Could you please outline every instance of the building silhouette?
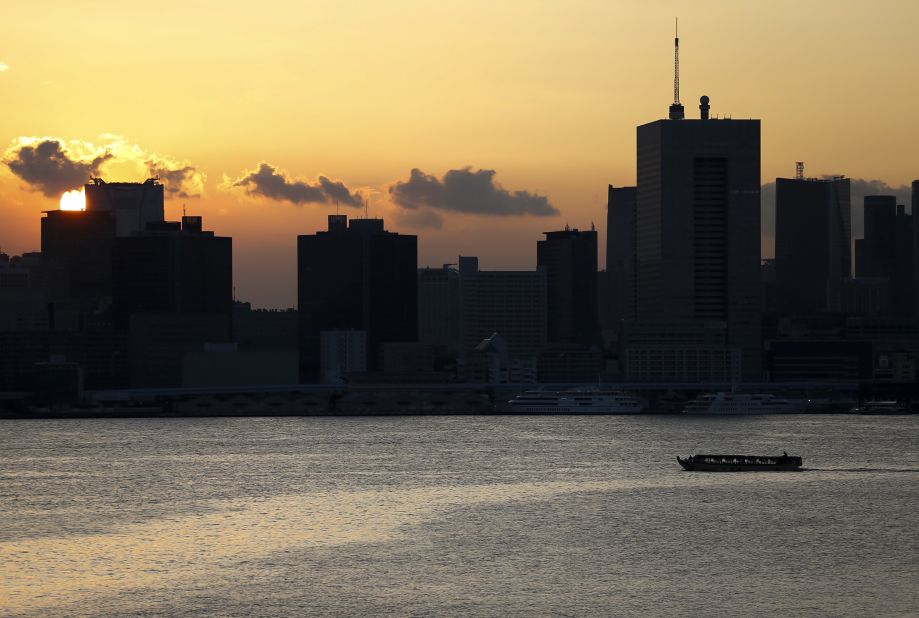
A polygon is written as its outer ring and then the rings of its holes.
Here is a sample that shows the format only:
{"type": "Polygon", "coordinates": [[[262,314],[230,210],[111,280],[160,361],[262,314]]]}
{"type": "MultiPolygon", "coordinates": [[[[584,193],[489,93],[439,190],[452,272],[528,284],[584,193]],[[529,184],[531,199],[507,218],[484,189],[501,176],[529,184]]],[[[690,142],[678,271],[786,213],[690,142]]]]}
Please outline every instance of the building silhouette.
{"type": "Polygon", "coordinates": [[[803,168],[801,176],[793,179],[776,178],[775,250],[776,306],[778,311],[788,313],[811,313],[828,310],[828,289],[839,286],[851,275],[851,229],[850,180],[843,178],[825,179],[803,178],[803,168]]]}
{"type": "Polygon", "coordinates": [[[45,271],[50,303],[60,303],[71,300],[88,310],[95,306],[107,304],[112,294],[112,246],[115,234],[115,221],[109,212],[53,210],[45,212],[41,222],[41,258],[45,271]]]}
{"type": "Polygon", "coordinates": [[[396,341],[415,341],[417,337],[417,237],[385,231],[383,219],[354,219],[349,222],[346,215],[328,215],[328,230],[309,235],[298,235],[298,291],[300,355],[300,374],[302,382],[315,383],[321,378],[320,332],[325,331],[350,330],[367,331],[367,369],[373,371],[379,369],[381,343],[396,341]]]}
{"type": "Polygon", "coordinates": [[[86,211],[93,212],[103,211],[111,213],[115,220],[117,236],[125,236],[144,232],[148,224],[164,221],[164,186],[153,177],[141,183],[127,182],[106,182],[100,178],[95,178],[84,186],[86,205],[86,211]]]}
{"type": "Polygon", "coordinates": [[[228,330],[232,311],[232,238],[215,236],[213,232],[203,230],[201,216],[184,216],[181,222],[149,223],[145,232],[115,239],[113,245],[113,320],[118,327],[128,327],[132,314],[185,315],[208,315],[223,316],[228,330]]]}
{"type": "Polygon", "coordinates": [[[615,187],[609,184],[608,191],[606,265],[607,283],[611,290],[608,312],[606,316],[600,316],[601,324],[617,330],[620,320],[636,318],[635,238],[636,228],[636,207],[637,191],[636,187],[615,187]]]}
{"type": "Polygon", "coordinates": [[[459,319],[460,309],[460,280],[458,271],[453,264],[446,264],[439,268],[422,268],[418,270],[418,341],[442,348],[446,354],[457,357],[460,347],[459,319]]]}
{"type": "Polygon", "coordinates": [[[485,340],[497,332],[505,347],[510,360],[532,359],[535,368],[535,359],[547,345],[547,277],[544,268],[533,271],[483,271],[478,269],[478,258],[461,256],[459,260],[460,292],[460,327],[461,357],[467,356],[485,340]]]}
{"type": "Polygon", "coordinates": [[[545,232],[545,239],[537,241],[537,268],[546,270],[546,303],[547,341],[551,344],[577,344],[590,347],[598,342],[597,293],[597,234],[595,230],[585,231],[566,229],[561,231],[545,232]]]}
{"type": "Polygon", "coordinates": [[[693,120],[679,118],[656,121],[637,127],[638,166],[636,233],[637,312],[643,319],[714,320],[726,322],[728,346],[741,349],[741,374],[746,381],[761,378],[760,189],[760,120],[709,119],[708,97],[701,97],[701,119],[693,120]]]}
{"type": "Polygon", "coordinates": [[[905,212],[905,206],[896,204],[896,196],[865,196],[864,201],[864,238],[856,241],[856,276],[860,278],[882,279],[887,281],[889,286],[891,313],[898,315],[913,315],[913,259],[913,216],[905,212]]]}

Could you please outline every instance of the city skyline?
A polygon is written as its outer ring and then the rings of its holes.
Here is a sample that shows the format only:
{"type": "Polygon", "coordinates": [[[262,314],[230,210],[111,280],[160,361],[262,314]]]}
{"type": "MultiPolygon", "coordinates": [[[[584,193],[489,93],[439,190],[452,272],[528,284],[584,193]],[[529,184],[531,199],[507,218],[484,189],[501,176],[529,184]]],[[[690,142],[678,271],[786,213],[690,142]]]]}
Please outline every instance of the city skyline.
{"type": "MultiPolygon", "coordinates": [[[[486,9],[473,4],[422,7],[400,2],[386,11],[356,4],[303,11],[281,6],[274,15],[256,15],[241,6],[207,18],[215,27],[191,42],[188,23],[156,23],[141,35],[141,45],[127,44],[131,9],[105,17],[112,23],[105,41],[84,35],[95,15],[63,6],[50,21],[40,8],[14,4],[16,32],[0,26],[7,47],[0,48],[0,88],[9,104],[0,126],[5,165],[0,166],[0,202],[7,226],[2,250],[12,254],[38,249],[37,212],[57,207],[61,186],[22,166],[23,138],[56,138],[67,151],[49,153],[51,162],[83,164],[109,180],[140,180],[154,172],[167,182],[166,218],[178,219],[183,206],[206,217],[219,234],[237,238],[234,260],[237,297],[267,307],[295,306],[295,236],[323,229],[325,216],[336,211],[360,217],[360,195],[369,198],[369,215],[385,218],[392,230],[419,235],[419,266],[438,266],[464,254],[479,255],[485,268],[531,269],[535,264],[535,240],[552,229],[604,227],[607,187],[635,184],[635,126],[665,117],[670,98],[672,16],[681,14],[683,103],[693,119],[699,95],[711,96],[712,114],[763,119],[764,218],[771,216],[770,189],[774,177],[791,177],[795,160],[806,160],[808,175],[843,174],[853,179],[853,206],[860,205],[860,195],[904,189],[913,178],[908,102],[915,99],[914,85],[898,76],[907,69],[908,26],[918,9],[893,1],[869,14],[876,24],[855,47],[842,40],[870,11],[855,3],[831,3],[790,11],[738,9],[716,1],[703,19],[679,2],[647,8],[590,5],[529,8],[512,3],[486,9]],[[53,44],[72,51],[48,57],[25,53],[41,27],[55,34],[53,44]],[[323,24],[311,38],[301,41],[294,26],[280,27],[284,19],[323,24]],[[124,57],[93,66],[111,44],[125,48],[124,57]],[[888,95],[867,104],[867,92],[880,82],[888,95]],[[195,62],[201,67],[197,83],[188,70],[195,62]],[[259,25],[272,32],[271,41],[259,35],[259,25]],[[236,44],[253,27],[246,46],[236,44]],[[782,46],[771,44],[781,32],[782,46]]],[[[598,252],[605,257],[606,233],[600,233],[598,252]]],[[[763,255],[772,255],[769,237],[763,239],[763,255]]],[[[203,19],[192,6],[187,20],[203,19]]]]}

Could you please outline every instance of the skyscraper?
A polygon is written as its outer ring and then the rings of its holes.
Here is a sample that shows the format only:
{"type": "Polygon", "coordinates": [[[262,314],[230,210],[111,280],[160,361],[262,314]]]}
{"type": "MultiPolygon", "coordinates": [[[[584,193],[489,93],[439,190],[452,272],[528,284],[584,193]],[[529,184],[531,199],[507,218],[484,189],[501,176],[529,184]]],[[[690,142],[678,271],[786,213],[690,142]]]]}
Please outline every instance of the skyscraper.
{"type": "Polygon", "coordinates": [[[601,316],[601,322],[617,325],[622,319],[634,319],[636,314],[635,307],[636,298],[635,289],[635,245],[636,187],[614,187],[609,184],[608,191],[606,268],[607,283],[610,287],[611,300],[609,309],[610,315],[601,316]]]}
{"type": "Polygon", "coordinates": [[[112,310],[116,326],[127,327],[132,314],[176,315],[205,315],[220,316],[228,337],[232,304],[232,238],[215,236],[213,232],[203,230],[201,216],[185,216],[181,222],[163,222],[150,224],[144,233],[115,239],[113,247],[114,287],[112,310]]]}
{"type": "Polygon", "coordinates": [[[41,251],[42,261],[47,273],[50,297],[53,302],[69,299],[74,300],[85,306],[98,305],[101,299],[110,299],[112,292],[112,244],[115,234],[115,221],[109,212],[49,210],[41,220],[41,251]]]}
{"type": "Polygon", "coordinates": [[[417,237],[385,231],[382,219],[356,219],[349,222],[346,215],[329,215],[328,229],[315,234],[298,236],[298,296],[300,337],[300,373],[302,382],[317,382],[320,376],[320,333],[324,331],[345,330],[360,330],[367,332],[367,367],[372,370],[378,368],[381,343],[397,341],[416,341],[417,334],[417,237]]]}
{"type": "Polygon", "coordinates": [[[838,285],[851,274],[850,180],[843,178],[825,179],[803,178],[803,169],[802,176],[794,179],[778,178],[776,182],[775,258],[777,297],[776,302],[778,311],[790,313],[812,313],[827,310],[827,285],[838,285]]]}
{"type": "Polygon", "coordinates": [[[637,128],[637,199],[636,238],[637,312],[641,318],[723,320],[727,325],[727,344],[741,349],[743,379],[752,380],[761,378],[760,316],[761,308],[760,264],[760,120],[709,119],[709,97],[701,97],[701,119],[691,121],[671,112],[671,119],[648,123],[637,128]]]}
{"type": "Polygon", "coordinates": [[[896,196],[864,196],[864,240],[859,245],[856,256],[856,276],[861,277],[890,277],[895,267],[896,255],[896,215],[897,209],[896,196]]]}
{"type": "Polygon", "coordinates": [[[549,343],[569,343],[589,346],[597,342],[598,335],[597,320],[597,234],[595,230],[581,231],[575,228],[545,233],[546,239],[537,241],[537,267],[545,270],[547,281],[546,309],[547,313],[547,335],[549,343]]]}
{"type": "Polygon", "coordinates": [[[153,178],[149,179],[142,183],[126,182],[116,182],[108,183],[99,178],[94,178],[91,183],[87,183],[84,188],[87,211],[93,212],[102,211],[110,212],[116,223],[116,234],[121,237],[145,231],[147,224],[164,221],[164,186],[153,178]]]}

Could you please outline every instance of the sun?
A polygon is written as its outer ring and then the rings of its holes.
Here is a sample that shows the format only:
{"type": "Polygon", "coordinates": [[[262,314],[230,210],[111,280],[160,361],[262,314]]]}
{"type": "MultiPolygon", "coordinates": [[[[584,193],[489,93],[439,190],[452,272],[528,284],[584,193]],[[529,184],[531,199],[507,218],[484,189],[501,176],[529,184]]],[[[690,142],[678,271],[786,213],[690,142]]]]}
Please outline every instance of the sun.
{"type": "Polygon", "coordinates": [[[61,196],[60,203],[60,210],[75,211],[85,210],[86,206],[85,201],[85,189],[75,190],[67,191],[61,196]]]}

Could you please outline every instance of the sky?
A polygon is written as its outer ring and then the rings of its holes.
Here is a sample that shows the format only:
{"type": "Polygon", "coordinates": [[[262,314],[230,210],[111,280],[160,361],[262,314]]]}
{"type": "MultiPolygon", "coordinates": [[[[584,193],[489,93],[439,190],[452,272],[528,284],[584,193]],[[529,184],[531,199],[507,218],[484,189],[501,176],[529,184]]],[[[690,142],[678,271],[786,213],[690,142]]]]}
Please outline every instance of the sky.
{"type": "MultiPolygon", "coordinates": [[[[919,176],[915,25],[919,20],[916,0],[735,2],[538,0],[221,2],[53,2],[5,0],[0,10],[0,250],[12,254],[39,249],[40,211],[57,208],[63,191],[78,188],[92,174],[110,181],[138,181],[157,174],[167,187],[166,218],[201,213],[206,228],[233,237],[236,297],[261,308],[296,305],[296,236],[324,229],[326,215],[334,213],[385,218],[389,230],[419,235],[419,266],[455,263],[457,255],[478,255],[484,269],[533,269],[540,233],[569,226],[600,230],[600,268],[604,266],[606,187],[635,183],[635,126],[665,117],[672,98],[674,17],[680,22],[681,98],[689,117],[697,117],[699,96],[710,96],[713,115],[762,119],[762,180],[767,203],[774,178],[793,176],[795,161],[805,161],[807,175],[846,174],[867,191],[894,192],[908,200],[906,185],[919,176]]],[[[764,210],[764,255],[772,253],[769,209],[764,210]]],[[[853,217],[860,230],[861,196],[853,190],[853,217]]]]}

